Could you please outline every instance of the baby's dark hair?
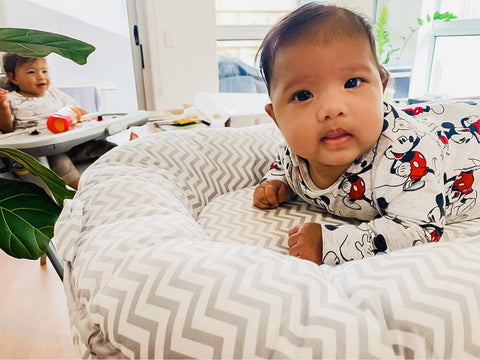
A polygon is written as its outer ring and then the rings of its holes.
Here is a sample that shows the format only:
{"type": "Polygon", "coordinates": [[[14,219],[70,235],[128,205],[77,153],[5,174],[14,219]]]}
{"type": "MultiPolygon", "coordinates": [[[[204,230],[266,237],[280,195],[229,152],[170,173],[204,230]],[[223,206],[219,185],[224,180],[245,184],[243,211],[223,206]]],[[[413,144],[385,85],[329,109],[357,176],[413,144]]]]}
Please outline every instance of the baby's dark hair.
{"type": "Polygon", "coordinates": [[[326,5],[319,3],[314,2],[303,5],[282,19],[268,32],[259,49],[256,57],[260,59],[260,69],[268,90],[270,93],[270,88],[275,60],[275,56],[279,49],[297,40],[315,41],[316,36],[320,30],[323,32],[322,39],[331,41],[333,37],[340,34],[345,35],[359,35],[365,38],[369,43],[374,61],[375,61],[382,79],[388,78],[388,73],[379,62],[376,53],[376,47],[371,25],[367,19],[360,15],[350,10],[332,5],[326,5]]]}
{"type": "MultiPolygon", "coordinates": [[[[6,53],[3,57],[3,66],[5,74],[12,73],[10,74],[15,74],[15,69],[20,66],[27,63],[35,61],[38,58],[34,57],[23,57],[13,53],[6,53]]],[[[13,90],[18,91],[20,91],[19,90],[18,86],[9,81],[9,85],[13,90]]]]}

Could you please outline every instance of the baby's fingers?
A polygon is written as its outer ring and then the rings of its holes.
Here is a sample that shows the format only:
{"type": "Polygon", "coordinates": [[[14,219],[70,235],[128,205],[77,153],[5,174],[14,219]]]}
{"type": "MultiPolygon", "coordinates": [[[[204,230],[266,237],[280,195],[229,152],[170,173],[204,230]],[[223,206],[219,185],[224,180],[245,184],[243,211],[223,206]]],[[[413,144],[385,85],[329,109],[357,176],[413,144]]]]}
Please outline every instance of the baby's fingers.
{"type": "Polygon", "coordinates": [[[296,244],[293,244],[295,245],[289,247],[289,254],[290,256],[299,257],[301,256],[300,250],[300,246],[296,244]]]}
{"type": "Polygon", "coordinates": [[[260,185],[255,189],[254,194],[254,205],[262,209],[268,209],[272,207],[268,200],[267,199],[264,186],[260,185]]]}
{"type": "Polygon", "coordinates": [[[279,205],[277,191],[278,193],[278,190],[276,186],[270,184],[266,184],[264,190],[265,188],[265,198],[267,203],[273,208],[277,207],[279,205]]]}
{"type": "Polygon", "coordinates": [[[289,229],[288,234],[289,238],[290,237],[296,233],[297,233],[299,229],[301,226],[301,224],[298,224],[289,229]]]}

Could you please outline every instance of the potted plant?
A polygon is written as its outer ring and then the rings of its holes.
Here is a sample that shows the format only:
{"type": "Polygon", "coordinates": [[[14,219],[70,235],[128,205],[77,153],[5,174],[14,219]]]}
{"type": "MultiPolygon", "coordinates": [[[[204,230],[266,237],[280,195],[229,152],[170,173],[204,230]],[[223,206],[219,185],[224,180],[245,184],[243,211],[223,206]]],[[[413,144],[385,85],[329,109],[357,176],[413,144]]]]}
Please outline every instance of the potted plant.
{"type": "MultiPolygon", "coordinates": [[[[2,147],[0,138],[0,156],[9,158],[19,163],[33,175],[38,176],[46,186],[46,190],[34,183],[8,179],[0,177],[0,248],[8,254],[16,258],[37,259],[47,252],[53,233],[53,228],[62,208],[64,199],[73,198],[75,191],[67,188],[64,181],[48,168],[44,166],[33,157],[19,150],[15,149],[2,147]]],[[[0,28],[0,51],[16,53],[21,56],[30,57],[44,57],[53,52],[74,61],[80,65],[85,64],[87,57],[96,49],[92,45],[66,36],[47,32],[28,29],[14,28],[0,28]]]]}
{"type": "Polygon", "coordinates": [[[389,16],[387,7],[383,6],[378,19],[375,25],[375,38],[377,45],[377,50],[380,62],[385,65],[391,64],[394,54],[399,53],[395,58],[396,63],[398,64],[402,56],[406,46],[414,35],[421,27],[427,23],[439,21],[447,22],[458,17],[449,12],[441,12],[437,11],[432,15],[427,15],[425,19],[417,18],[417,25],[414,27],[409,25],[409,34],[400,36],[401,42],[401,47],[394,47],[391,41],[391,35],[388,29],[389,16]]]}

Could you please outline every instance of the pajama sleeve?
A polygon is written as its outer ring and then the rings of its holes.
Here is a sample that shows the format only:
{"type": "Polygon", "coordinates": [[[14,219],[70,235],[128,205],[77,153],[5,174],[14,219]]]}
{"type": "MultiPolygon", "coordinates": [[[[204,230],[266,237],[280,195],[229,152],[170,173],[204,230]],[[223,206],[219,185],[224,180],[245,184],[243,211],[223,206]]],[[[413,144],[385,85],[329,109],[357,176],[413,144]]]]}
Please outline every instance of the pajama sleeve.
{"type": "Polygon", "coordinates": [[[414,132],[410,134],[402,133],[399,137],[391,140],[390,145],[378,146],[377,157],[371,173],[374,205],[379,213],[378,217],[370,221],[363,222],[359,225],[334,225],[322,224],[323,256],[324,263],[332,265],[409,247],[428,242],[437,241],[441,238],[445,222],[445,193],[443,181],[443,151],[434,137],[424,133],[414,132]],[[402,148],[402,152],[395,149],[402,148]]]}
{"type": "Polygon", "coordinates": [[[281,143],[278,147],[277,152],[277,156],[271,164],[269,169],[264,176],[261,182],[268,180],[279,180],[283,182],[290,188],[290,187],[286,178],[285,170],[286,172],[285,166],[288,166],[288,164],[285,164],[285,152],[288,151],[287,147],[285,143],[281,143]]]}

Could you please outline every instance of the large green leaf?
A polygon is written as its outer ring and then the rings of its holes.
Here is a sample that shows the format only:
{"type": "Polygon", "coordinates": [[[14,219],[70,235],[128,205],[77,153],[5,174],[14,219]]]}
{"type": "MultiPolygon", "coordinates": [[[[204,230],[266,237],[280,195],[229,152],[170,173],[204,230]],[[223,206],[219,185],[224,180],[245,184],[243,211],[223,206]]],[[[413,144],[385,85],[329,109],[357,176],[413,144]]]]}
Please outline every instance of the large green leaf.
{"type": "MultiPolygon", "coordinates": [[[[4,155],[16,161],[24,166],[32,175],[39,176],[51,191],[58,205],[62,208],[64,199],[72,199],[76,191],[66,188],[64,180],[59,177],[55,172],[44,166],[33,157],[19,150],[11,148],[0,148],[0,155],[4,155]]],[[[1,193],[0,197],[3,198],[1,193]]]]}
{"type": "Polygon", "coordinates": [[[81,65],[87,63],[87,58],[95,49],[95,47],[87,43],[66,36],[48,32],[21,28],[0,28],[0,51],[15,53],[21,56],[28,57],[44,57],[53,52],[71,60],[81,65]]]}
{"type": "Polygon", "coordinates": [[[63,205],[63,200],[74,196],[75,191],[66,188],[65,183],[56,173],[44,166],[33,157],[19,150],[10,148],[0,148],[0,155],[9,157],[21,164],[33,175],[39,176],[47,186],[54,198],[47,194],[44,189],[32,183],[5,179],[0,178],[0,248],[10,255],[19,258],[36,259],[46,252],[49,242],[53,235],[53,227],[63,205]]]}
{"type": "Polygon", "coordinates": [[[32,183],[26,182],[22,182],[0,178],[0,247],[8,254],[16,258],[37,259],[47,251],[49,242],[53,235],[53,228],[61,209],[45,191],[40,187],[32,183]]]}

